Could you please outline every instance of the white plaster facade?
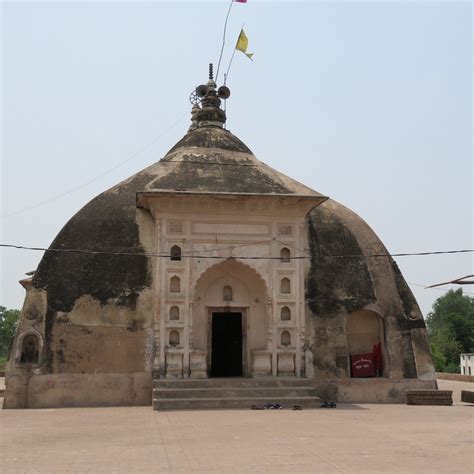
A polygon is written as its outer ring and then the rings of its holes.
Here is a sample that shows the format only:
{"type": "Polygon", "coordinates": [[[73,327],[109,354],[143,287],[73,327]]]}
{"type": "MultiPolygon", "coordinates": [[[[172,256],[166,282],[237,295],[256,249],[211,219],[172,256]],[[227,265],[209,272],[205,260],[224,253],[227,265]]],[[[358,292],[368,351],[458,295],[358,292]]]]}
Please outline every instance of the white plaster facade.
{"type": "Polygon", "coordinates": [[[156,250],[157,255],[169,256],[172,247],[178,246],[182,253],[181,259],[161,258],[162,264],[156,266],[157,296],[156,313],[154,318],[155,348],[154,372],[165,378],[205,378],[210,375],[211,327],[212,312],[240,312],[243,317],[243,340],[242,355],[243,375],[251,377],[266,376],[305,376],[306,323],[305,318],[305,266],[307,243],[304,228],[306,214],[321,202],[321,197],[290,195],[284,196],[195,193],[174,193],[154,191],[138,193],[138,205],[150,209],[155,220],[156,250]],[[231,287],[232,301],[226,300],[224,287],[231,287]]]}
{"type": "Polygon", "coordinates": [[[460,355],[460,366],[461,374],[464,375],[474,375],[474,353],[466,353],[460,355]]]}

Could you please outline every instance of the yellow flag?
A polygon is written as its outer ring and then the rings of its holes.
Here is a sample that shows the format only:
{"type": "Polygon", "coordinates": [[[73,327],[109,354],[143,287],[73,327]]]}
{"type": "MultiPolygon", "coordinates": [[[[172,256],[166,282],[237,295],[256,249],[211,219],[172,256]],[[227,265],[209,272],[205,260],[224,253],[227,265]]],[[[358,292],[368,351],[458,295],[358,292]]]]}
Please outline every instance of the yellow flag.
{"type": "Polygon", "coordinates": [[[252,57],[254,53],[247,53],[248,41],[248,39],[243,29],[242,28],[238,38],[236,46],[236,49],[244,53],[249,59],[253,60],[252,57]]]}

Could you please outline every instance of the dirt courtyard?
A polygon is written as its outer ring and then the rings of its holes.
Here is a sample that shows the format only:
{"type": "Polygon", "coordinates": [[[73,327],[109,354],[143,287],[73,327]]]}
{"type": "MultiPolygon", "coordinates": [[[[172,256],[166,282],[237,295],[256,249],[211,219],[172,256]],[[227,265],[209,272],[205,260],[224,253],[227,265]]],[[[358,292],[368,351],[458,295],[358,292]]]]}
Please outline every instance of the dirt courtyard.
{"type": "Polygon", "coordinates": [[[154,412],[151,407],[12,410],[0,410],[0,473],[72,472],[79,473],[107,473],[138,472],[158,473],[193,472],[244,473],[248,472],[337,473],[474,473],[474,451],[473,446],[474,406],[460,403],[459,390],[474,389],[473,383],[439,381],[439,389],[454,389],[452,407],[389,405],[338,405],[337,409],[258,411],[249,410],[154,412]]]}

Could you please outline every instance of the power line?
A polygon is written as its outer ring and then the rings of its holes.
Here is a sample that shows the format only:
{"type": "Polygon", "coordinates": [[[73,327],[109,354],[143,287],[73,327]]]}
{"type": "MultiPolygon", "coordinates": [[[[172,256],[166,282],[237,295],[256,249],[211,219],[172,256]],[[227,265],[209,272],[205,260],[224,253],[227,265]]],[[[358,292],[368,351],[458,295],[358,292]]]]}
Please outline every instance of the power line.
{"type": "MultiPolygon", "coordinates": [[[[160,258],[171,258],[171,254],[167,253],[150,253],[136,252],[116,251],[96,250],[78,249],[54,248],[30,247],[12,244],[0,244],[0,247],[7,248],[13,248],[23,250],[28,250],[61,253],[78,253],[96,255],[136,256],[160,258]]],[[[290,260],[330,259],[349,259],[398,257],[409,256],[421,256],[449,254],[468,253],[474,252],[474,249],[455,250],[426,252],[402,253],[392,254],[387,253],[383,254],[353,255],[313,255],[289,257],[290,260]]],[[[226,257],[223,256],[195,255],[197,251],[186,255],[182,255],[183,258],[208,259],[221,259],[234,258],[244,260],[281,260],[280,256],[251,256],[247,255],[226,257]]],[[[249,246],[254,244],[250,243],[239,246],[249,246]]],[[[215,249],[216,252],[223,249],[215,249]]],[[[237,248],[238,246],[230,248],[237,248]]],[[[266,242],[264,241],[258,243],[266,242]]]]}
{"type": "Polygon", "coordinates": [[[182,121],[186,114],[184,114],[167,128],[150,142],[135,152],[126,159],[118,163],[104,172],[89,180],[77,186],[46,200],[40,202],[31,206],[26,207],[1,216],[0,219],[4,219],[39,207],[57,200],[89,185],[98,180],[122,166],[147,150],[159,140],[173,129],[176,125],[182,121]]]}
{"type": "MultiPolygon", "coordinates": [[[[451,289],[437,288],[430,288],[429,286],[417,283],[412,283],[408,282],[407,281],[408,285],[414,286],[421,287],[424,289],[427,289],[445,292],[453,291],[451,289]]],[[[474,295],[474,293],[468,292],[467,292],[463,290],[463,294],[472,295],[474,295]]]]}

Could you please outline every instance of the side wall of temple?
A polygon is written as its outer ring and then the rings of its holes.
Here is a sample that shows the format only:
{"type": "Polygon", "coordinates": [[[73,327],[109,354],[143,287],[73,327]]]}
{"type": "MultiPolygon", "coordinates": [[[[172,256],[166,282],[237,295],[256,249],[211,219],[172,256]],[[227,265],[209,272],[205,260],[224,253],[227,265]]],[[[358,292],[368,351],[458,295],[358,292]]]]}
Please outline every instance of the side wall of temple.
{"type": "Polygon", "coordinates": [[[420,309],[394,261],[389,257],[361,258],[365,255],[383,255],[388,253],[376,235],[364,221],[350,210],[333,201],[328,201],[311,212],[307,221],[310,250],[313,257],[307,272],[306,295],[308,315],[312,325],[311,345],[314,360],[315,380],[320,387],[321,394],[347,402],[404,402],[406,388],[436,388],[435,374],[424,321],[420,309]],[[352,364],[355,355],[372,353],[374,346],[380,343],[381,352],[381,366],[379,376],[366,378],[354,375],[352,364]]]}

